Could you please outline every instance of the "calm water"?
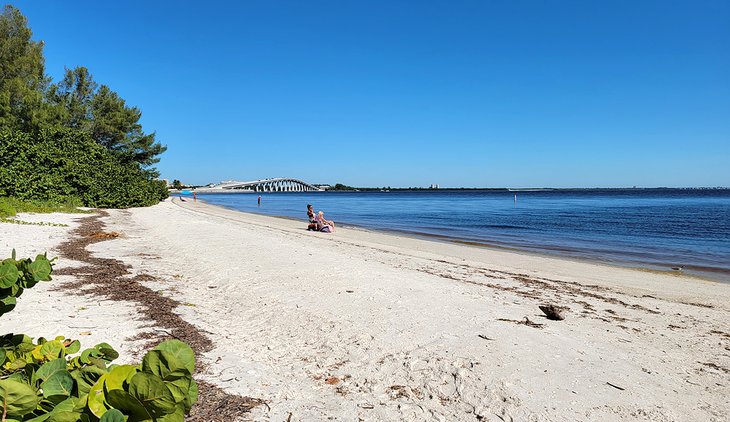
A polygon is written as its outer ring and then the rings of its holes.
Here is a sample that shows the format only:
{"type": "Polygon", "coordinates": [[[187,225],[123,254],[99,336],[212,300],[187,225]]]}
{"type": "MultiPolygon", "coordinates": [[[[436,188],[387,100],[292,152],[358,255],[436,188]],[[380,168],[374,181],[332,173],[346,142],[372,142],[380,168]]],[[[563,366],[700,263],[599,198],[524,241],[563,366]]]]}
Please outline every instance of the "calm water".
{"type": "Polygon", "coordinates": [[[574,190],[519,192],[514,203],[514,191],[440,191],[415,191],[324,193],[263,193],[261,207],[256,204],[257,194],[207,194],[200,197],[206,201],[242,211],[306,219],[306,203],[312,203],[316,210],[325,210],[325,217],[337,222],[377,230],[407,232],[450,240],[474,242],[523,250],[597,260],[619,264],[661,269],[682,265],[686,271],[730,282],[730,190],[574,190]]]}

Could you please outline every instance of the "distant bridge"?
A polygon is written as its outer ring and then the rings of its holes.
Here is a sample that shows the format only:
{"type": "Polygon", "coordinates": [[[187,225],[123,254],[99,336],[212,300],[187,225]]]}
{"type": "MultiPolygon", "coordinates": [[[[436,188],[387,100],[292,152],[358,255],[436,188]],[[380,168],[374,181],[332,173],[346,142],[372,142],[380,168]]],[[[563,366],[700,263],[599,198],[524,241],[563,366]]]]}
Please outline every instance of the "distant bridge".
{"type": "Polygon", "coordinates": [[[324,189],[298,179],[290,178],[272,178],[266,179],[244,182],[238,181],[226,181],[216,185],[210,186],[206,191],[212,192],[217,190],[220,191],[232,191],[239,190],[259,192],[302,192],[323,191],[324,189]]]}

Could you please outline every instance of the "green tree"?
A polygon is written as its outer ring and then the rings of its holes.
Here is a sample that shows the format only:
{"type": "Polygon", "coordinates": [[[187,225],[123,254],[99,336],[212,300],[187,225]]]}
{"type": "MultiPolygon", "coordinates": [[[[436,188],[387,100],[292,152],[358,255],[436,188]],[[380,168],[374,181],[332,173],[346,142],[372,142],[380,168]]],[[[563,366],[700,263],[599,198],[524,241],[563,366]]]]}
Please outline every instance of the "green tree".
{"type": "Polygon", "coordinates": [[[128,107],[123,99],[106,85],[102,85],[95,94],[90,104],[91,124],[91,129],[90,133],[97,142],[111,150],[119,153],[126,160],[136,162],[145,167],[159,162],[159,157],[167,148],[155,140],[155,133],[145,134],[139,121],[143,113],[136,107],[128,107]]]}
{"type": "Polygon", "coordinates": [[[182,184],[180,180],[176,179],[172,181],[172,188],[178,190],[183,189],[184,185],[182,184]]]}
{"type": "Polygon", "coordinates": [[[98,87],[88,69],[84,67],[77,67],[73,69],[66,68],[63,79],[57,84],[52,84],[49,89],[47,96],[50,103],[58,109],[58,116],[62,126],[87,132],[91,130],[92,115],[91,114],[91,105],[98,87]]]}
{"type": "Polygon", "coordinates": [[[145,134],[140,123],[141,111],[136,107],[128,107],[123,99],[106,85],[99,86],[86,67],[77,67],[73,69],[67,69],[63,80],[57,84],[50,85],[48,99],[59,110],[62,126],[89,133],[96,142],[119,155],[123,160],[138,163],[155,176],[159,175],[149,166],[159,162],[159,157],[167,148],[156,141],[154,133],[145,134]]]}
{"type": "Polygon", "coordinates": [[[27,25],[27,20],[18,9],[9,5],[5,5],[0,16],[0,126],[16,129],[27,130],[37,129],[47,120],[48,110],[43,101],[43,93],[49,81],[44,72],[43,42],[31,40],[32,32],[27,25]]]}

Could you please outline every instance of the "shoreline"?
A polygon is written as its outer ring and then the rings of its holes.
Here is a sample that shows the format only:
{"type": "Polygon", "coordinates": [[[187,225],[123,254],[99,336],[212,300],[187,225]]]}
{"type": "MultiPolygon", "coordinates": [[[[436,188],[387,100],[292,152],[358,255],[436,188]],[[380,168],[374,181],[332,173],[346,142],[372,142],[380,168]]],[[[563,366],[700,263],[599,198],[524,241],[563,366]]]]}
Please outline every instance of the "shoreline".
{"type": "Polygon", "coordinates": [[[617,265],[595,260],[566,257],[521,250],[514,250],[497,246],[479,246],[457,242],[435,240],[431,238],[418,236],[411,233],[389,232],[348,225],[337,227],[337,232],[332,234],[307,231],[302,219],[284,216],[275,216],[244,211],[201,201],[195,203],[191,201],[181,202],[171,196],[170,203],[187,211],[211,217],[222,218],[229,221],[249,224],[253,222],[259,224],[266,222],[266,228],[276,227],[281,230],[279,223],[285,224],[287,230],[300,231],[333,242],[346,242],[366,240],[370,244],[375,244],[388,249],[405,247],[410,250],[422,252],[428,255],[428,250],[436,249],[439,255],[446,253],[460,262],[474,260],[480,264],[503,261],[513,261],[520,265],[512,265],[508,267],[510,271],[522,271],[521,266],[535,272],[545,271],[545,267],[559,270],[551,275],[556,277],[567,276],[572,277],[581,272],[590,273],[597,269],[599,274],[608,273],[612,275],[621,274],[626,281],[646,275],[651,278],[652,285],[647,286],[600,277],[602,285],[609,288],[613,287],[637,289],[641,290],[650,289],[656,290],[658,286],[666,289],[666,293],[681,294],[684,288],[690,289],[695,282],[701,285],[716,285],[730,293],[730,283],[688,274],[681,272],[665,271],[617,265]]]}
{"type": "MultiPolygon", "coordinates": [[[[533,249],[487,242],[476,240],[459,238],[431,233],[397,229],[380,229],[349,223],[338,223],[338,228],[342,227],[386,235],[403,236],[429,241],[461,245],[479,248],[523,254],[539,257],[561,259],[589,264],[604,265],[617,268],[622,268],[667,275],[673,277],[686,277],[704,281],[730,284],[730,271],[713,267],[686,266],[683,271],[675,271],[670,269],[673,264],[667,263],[653,263],[646,261],[626,261],[602,259],[599,257],[581,256],[559,253],[561,249],[537,246],[533,249]]],[[[300,222],[305,222],[304,218],[298,218],[289,216],[260,213],[253,211],[244,211],[224,205],[208,203],[205,199],[198,198],[198,201],[208,206],[220,208],[235,212],[257,216],[262,216],[300,222]]],[[[566,251],[581,252],[575,250],[565,249],[566,251]]]]}

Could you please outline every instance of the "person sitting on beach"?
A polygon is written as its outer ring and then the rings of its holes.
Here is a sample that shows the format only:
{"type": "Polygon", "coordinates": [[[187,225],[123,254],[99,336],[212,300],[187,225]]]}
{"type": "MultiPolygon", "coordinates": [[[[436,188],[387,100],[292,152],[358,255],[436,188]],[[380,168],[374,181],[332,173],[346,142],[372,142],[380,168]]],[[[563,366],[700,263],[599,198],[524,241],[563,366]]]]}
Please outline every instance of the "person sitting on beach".
{"type": "Polygon", "coordinates": [[[318,227],[317,221],[317,217],[314,212],[312,204],[308,204],[307,207],[307,213],[309,221],[308,229],[306,230],[310,230],[319,231],[320,227],[318,227]]]}
{"type": "Polygon", "coordinates": [[[319,231],[324,232],[334,232],[335,230],[335,225],[334,221],[324,219],[324,213],[323,211],[319,211],[316,218],[319,228],[320,226],[319,231]]]}

